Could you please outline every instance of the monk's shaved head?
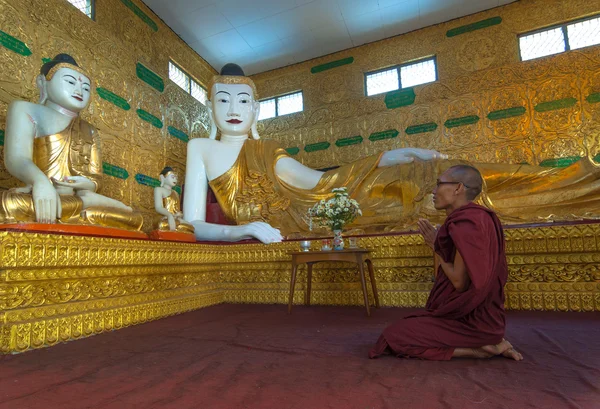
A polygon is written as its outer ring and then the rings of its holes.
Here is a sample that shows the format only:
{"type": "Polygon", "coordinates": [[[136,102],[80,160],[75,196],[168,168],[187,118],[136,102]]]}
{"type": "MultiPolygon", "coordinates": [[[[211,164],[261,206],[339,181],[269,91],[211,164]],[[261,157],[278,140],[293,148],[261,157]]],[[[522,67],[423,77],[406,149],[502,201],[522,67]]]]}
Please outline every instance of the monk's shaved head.
{"type": "Polygon", "coordinates": [[[464,186],[466,190],[466,198],[471,201],[475,199],[482,191],[483,180],[479,171],[474,167],[467,165],[456,165],[451,167],[447,171],[447,175],[457,182],[461,182],[464,186]]]}

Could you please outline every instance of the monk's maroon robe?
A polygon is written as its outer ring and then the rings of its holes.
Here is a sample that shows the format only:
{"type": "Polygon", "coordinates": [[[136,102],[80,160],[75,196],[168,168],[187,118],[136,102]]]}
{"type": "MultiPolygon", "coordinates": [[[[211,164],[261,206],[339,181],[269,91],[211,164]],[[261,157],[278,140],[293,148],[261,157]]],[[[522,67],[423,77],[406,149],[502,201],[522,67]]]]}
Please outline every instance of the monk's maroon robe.
{"type": "Polygon", "coordinates": [[[461,293],[456,290],[440,266],[424,312],[406,317],[391,325],[385,329],[369,356],[373,358],[384,353],[389,348],[397,356],[436,360],[450,360],[456,347],[473,348],[500,343],[503,338],[505,329],[504,288],[508,275],[503,230],[497,217],[490,209],[470,203],[451,213],[439,230],[435,244],[435,252],[447,262],[453,262],[457,250],[462,255],[470,278],[470,284],[467,290],[461,293]]]}

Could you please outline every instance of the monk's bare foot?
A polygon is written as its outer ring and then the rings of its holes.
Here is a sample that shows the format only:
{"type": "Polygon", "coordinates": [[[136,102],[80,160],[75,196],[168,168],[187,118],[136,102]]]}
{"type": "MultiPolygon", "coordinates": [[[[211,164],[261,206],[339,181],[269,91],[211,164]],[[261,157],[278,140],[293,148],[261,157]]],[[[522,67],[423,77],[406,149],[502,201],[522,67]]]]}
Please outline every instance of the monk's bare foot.
{"type": "Polygon", "coordinates": [[[489,345],[481,347],[481,351],[482,350],[487,353],[491,356],[501,355],[507,358],[512,359],[519,361],[523,359],[523,356],[517,351],[513,347],[507,340],[503,339],[500,344],[493,345],[489,345]]]}

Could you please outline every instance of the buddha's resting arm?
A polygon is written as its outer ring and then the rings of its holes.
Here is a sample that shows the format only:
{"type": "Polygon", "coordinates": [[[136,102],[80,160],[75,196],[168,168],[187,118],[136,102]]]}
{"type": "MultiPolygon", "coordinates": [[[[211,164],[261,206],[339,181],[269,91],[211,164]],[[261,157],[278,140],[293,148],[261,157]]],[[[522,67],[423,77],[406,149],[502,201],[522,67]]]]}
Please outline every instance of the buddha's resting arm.
{"type": "Polygon", "coordinates": [[[448,156],[433,150],[414,148],[400,148],[393,150],[384,152],[378,165],[378,167],[383,167],[409,163],[413,162],[415,158],[423,160],[447,159],[448,156]]]}
{"type": "Polygon", "coordinates": [[[32,186],[32,194],[34,202],[34,208],[36,215],[36,221],[44,223],[54,222],[61,215],[60,201],[56,190],[48,178],[36,165],[33,161],[33,148],[35,136],[35,124],[33,119],[27,112],[29,103],[22,101],[14,101],[9,105],[7,113],[7,124],[5,138],[4,155],[5,165],[10,174],[25,183],[32,186]]]}
{"type": "Polygon", "coordinates": [[[201,150],[201,140],[195,139],[188,143],[186,174],[185,181],[185,191],[183,207],[183,218],[195,227],[195,235],[198,240],[221,241],[237,241],[252,238],[256,238],[264,243],[280,242],[283,238],[278,230],[263,222],[255,222],[244,225],[232,226],[206,223],[206,204],[208,185],[208,180],[201,150]]]}
{"type": "Polygon", "coordinates": [[[324,172],[314,170],[289,157],[283,157],[276,162],[275,169],[276,175],[285,182],[297,188],[304,189],[311,189],[316,186],[324,173],[324,172]]]}

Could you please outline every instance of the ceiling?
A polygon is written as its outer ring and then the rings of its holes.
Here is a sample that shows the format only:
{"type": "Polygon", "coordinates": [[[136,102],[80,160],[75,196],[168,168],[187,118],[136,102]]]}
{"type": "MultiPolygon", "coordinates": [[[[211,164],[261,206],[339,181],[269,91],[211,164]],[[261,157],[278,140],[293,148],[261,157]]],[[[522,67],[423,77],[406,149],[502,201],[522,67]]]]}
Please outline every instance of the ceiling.
{"type": "Polygon", "coordinates": [[[404,33],[509,3],[516,0],[143,0],[146,4],[194,50],[218,71],[226,62],[234,62],[242,66],[248,75],[275,69],[367,43],[404,33]]]}

